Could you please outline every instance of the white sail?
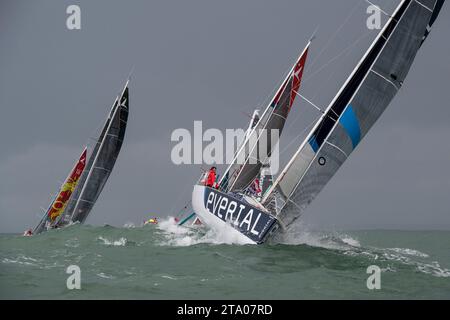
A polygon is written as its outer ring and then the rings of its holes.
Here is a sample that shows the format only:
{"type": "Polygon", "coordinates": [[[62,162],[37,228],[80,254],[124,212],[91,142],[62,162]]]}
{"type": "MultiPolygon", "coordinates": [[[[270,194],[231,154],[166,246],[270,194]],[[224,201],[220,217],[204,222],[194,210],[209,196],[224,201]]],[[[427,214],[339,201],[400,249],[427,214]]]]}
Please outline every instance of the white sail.
{"type": "Polygon", "coordinates": [[[401,87],[412,64],[416,54],[441,8],[443,1],[430,0],[424,1],[402,0],[382,30],[324,113],[277,179],[263,200],[265,205],[271,196],[276,195],[279,217],[284,225],[288,226],[297,219],[344,162],[386,108],[401,87]]]}

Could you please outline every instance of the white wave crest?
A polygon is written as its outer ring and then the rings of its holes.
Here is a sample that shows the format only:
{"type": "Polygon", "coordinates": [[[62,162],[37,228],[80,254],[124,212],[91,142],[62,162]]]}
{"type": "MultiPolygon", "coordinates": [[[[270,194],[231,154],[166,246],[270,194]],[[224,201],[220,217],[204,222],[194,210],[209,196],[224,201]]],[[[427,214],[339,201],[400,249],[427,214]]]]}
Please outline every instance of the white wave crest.
{"type": "Polygon", "coordinates": [[[425,258],[429,257],[429,255],[425,253],[421,252],[417,250],[405,248],[389,248],[386,250],[390,250],[398,253],[407,255],[420,257],[425,258]]]}
{"type": "Polygon", "coordinates": [[[297,245],[302,244],[314,247],[319,247],[328,249],[345,250],[355,247],[360,247],[360,242],[356,239],[348,234],[333,232],[323,232],[310,230],[308,225],[299,222],[289,228],[289,230],[283,234],[279,240],[280,243],[291,245],[297,245]]]}
{"type": "Polygon", "coordinates": [[[134,229],[136,227],[134,223],[132,222],[129,222],[125,223],[123,227],[129,229],[134,229]]]}
{"type": "Polygon", "coordinates": [[[118,240],[112,240],[112,241],[101,236],[100,235],[97,239],[101,241],[104,245],[111,246],[126,246],[128,241],[127,240],[126,238],[122,237],[118,240]]]}
{"type": "Polygon", "coordinates": [[[160,245],[181,246],[190,246],[198,244],[216,244],[214,245],[223,244],[243,244],[241,238],[226,232],[221,232],[203,227],[178,226],[173,217],[169,217],[165,219],[161,219],[157,226],[158,229],[162,231],[165,239],[160,245]]]}

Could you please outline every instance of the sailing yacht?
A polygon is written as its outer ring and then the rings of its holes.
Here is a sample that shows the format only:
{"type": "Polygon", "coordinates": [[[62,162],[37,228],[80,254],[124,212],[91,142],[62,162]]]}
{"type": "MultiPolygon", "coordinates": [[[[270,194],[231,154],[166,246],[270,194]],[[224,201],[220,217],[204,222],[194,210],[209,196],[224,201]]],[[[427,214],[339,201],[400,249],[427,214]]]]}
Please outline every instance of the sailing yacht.
{"type": "Polygon", "coordinates": [[[108,179],[112,171],[120,151],[124,138],[126,129],[129,110],[129,98],[128,79],[121,93],[116,99],[112,106],[101,132],[100,136],[96,139],[96,143],[89,157],[87,157],[88,150],[86,146],[82,153],[69,175],[62,185],[59,191],[48,207],[44,215],[32,233],[37,234],[50,229],[59,228],[74,222],[84,223],[96,202],[108,179]]]}
{"type": "MultiPolygon", "coordinates": [[[[258,147],[259,135],[253,140],[249,137],[243,147],[236,152],[235,160],[244,155],[245,161],[242,165],[235,161],[229,165],[217,189],[198,184],[194,186],[192,197],[193,209],[204,223],[212,228],[235,235],[242,243],[260,244],[275,236],[287,231],[302,214],[361,141],[401,88],[418,51],[427,37],[443,5],[444,0],[402,0],[329,105],[315,124],[290,160],[264,195],[260,201],[246,194],[246,189],[259,174],[263,167],[263,160],[258,158],[256,164],[251,164],[252,150],[258,147]]],[[[254,128],[264,128],[268,130],[282,130],[293,101],[298,92],[309,43],[254,128]]],[[[251,135],[258,135],[256,129],[251,135]]]]}

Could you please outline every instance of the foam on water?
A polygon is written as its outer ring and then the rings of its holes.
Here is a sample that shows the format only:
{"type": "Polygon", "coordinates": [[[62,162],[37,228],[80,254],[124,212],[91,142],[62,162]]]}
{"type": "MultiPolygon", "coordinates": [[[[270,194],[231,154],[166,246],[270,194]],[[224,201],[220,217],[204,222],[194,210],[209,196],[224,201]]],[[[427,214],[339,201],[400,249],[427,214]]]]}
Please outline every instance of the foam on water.
{"type": "MultiPolygon", "coordinates": [[[[332,250],[337,250],[347,256],[360,257],[364,257],[374,261],[391,261],[415,267],[417,271],[439,277],[450,277],[450,270],[445,268],[441,267],[437,261],[430,262],[413,260],[414,257],[425,259],[430,257],[429,255],[418,250],[407,248],[387,248],[363,247],[358,239],[348,234],[340,232],[332,232],[312,231],[307,225],[300,222],[295,225],[277,241],[282,244],[293,245],[304,245],[332,250]]],[[[160,242],[160,245],[176,246],[190,246],[198,244],[211,244],[216,245],[220,244],[237,245],[241,245],[240,241],[229,234],[225,232],[219,233],[213,230],[209,230],[204,227],[199,229],[189,227],[179,226],[175,223],[173,217],[161,220],[157,227],[164,234],[164,240],[160,242]]],[[[390,266],[381,269],[384,272],[396,272],[396,268],[390,266]]]]}
{"type": "Polygon", "coordinates": [[[123,227],[128,229],[132,229],[136,227],[136,225],[132,222],[129,222],[125,223],[123,227]]]}
{"type": "Polygon", "coordinates": [[[115,298],[119,297],[160,298],[217,298],[230,297],[229,292],[245,292],[249,294],[231,296],[248,298],[301,297],[370,298],[374,297],[399,298],[448,298],[450,270],[450,265],[444,244],[450,239],[450,233],[379,231],[331,232],[316,231],[305,225],[298,226],[279,243],[270,243],[259,246],[243,246],[225,234],[219,234],[205,228],[177,226],[172,218],[163,218],[158,225],[127,227],[76,225],[30,237],[23,237],[16,235],[1,235],[0,248],[0,280],[5,287],[18,288],[13,291],[0,291],[0,297],[29,297],[34,298],[59,297],[60,289],[67,277],[66,270],[68,265],[79,265],[89,290],[78,293],[80,298],[115,298]],[[380,295],[365,291],[366,268],[371,265],[378,265],[384,274],[380,295]],[[342,287],[335,288],[334,283],[342,283],[342,287]],[[270,293],[275,286],[278,293],[270,293]],[[294,288],[298,294],[291,296],[294,288]],[[108,290],[103,289],[107,282],[108,290]]]}
{"type": "Polygon", "coordinates": [[[106,274],[102,272],[100,273],[98,273],[97,276],[98,276],[105,279],[114,279],[115,277],[111,275],[106,274]]]}
{"type": "Polygon", "coordinates": [[[165,219],[161,219],[157,226],[158,229],[162,231],[165,238],[160,244],[162,245],[179,246],[190,246],[198,244],[212,244],[216,245],[223,244],[242,244],[241,239],[233,235],[226,232],[221,232],[203,227],[197,227],[181,226],[177,225],[173,217],[169,217],[165,219]]]}
{"type": "Polygon", "coordinates": [[[15,258],[9,259],[11,258],[6,258],[2,259],[2,263],[13,264],[18,264],[32,266],[37,266],[39,265],[38,260],[37,260],[33,258],[22,255],[20,255],[15,258]]]}
{"type": "Polygon", "coordinates": [[[280,240],[280,243],[291,245],[307,245],[309,246],[335,250],[347,250],[353,247],[360,247],[360,244],[358,240],[348,234],[335,232],[331,233],[311,230],[308,225],[299,222],[291,227],[287,232],[283,234],[280,240]]]}
{"type": "Polygon", "coordinates": [[[387,250],[390,250],[401,254],[420,257],[426,258],[430,256],[429,255],[425,253],[423,253],[417,250],[406,248],[387,248],[387,250]]]}
{"type": "Polygon", "coordinates": [[[120,239],[116,240],[110,240],[105,238],[101,236],[100,235],[97,239],[101,241],[104,245],[111,246],[126,246],[128,242],[126,238],[122,237],[120,239]]]}

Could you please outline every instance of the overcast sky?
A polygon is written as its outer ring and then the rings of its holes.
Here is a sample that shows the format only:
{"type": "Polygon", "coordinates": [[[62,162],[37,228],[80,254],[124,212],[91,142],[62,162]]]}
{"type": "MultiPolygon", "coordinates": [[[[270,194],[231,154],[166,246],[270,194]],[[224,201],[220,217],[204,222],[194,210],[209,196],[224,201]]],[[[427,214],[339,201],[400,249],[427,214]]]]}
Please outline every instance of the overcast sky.
{"type": "MultiPolygon", "coordinates": [[[[96,225],[110,224],[120,226],[128,222],[141,223],[144,217],[173,215],[190,200],[192,188],[200,173],[200,165],[173,165],[169,156],[174,143],[170,141],[171,132],[179,127],[192,130],[194,120],[203,120],[203,128],[247,128],[248,118],[243,114],[264,106],[265,102],[317,27],[317,37],[312,45],[304,75],[303,94],[325,109],[377,33],[366,28],[367,4],[364,0],[298,0],[284,1],[238,0],[216,1],[203,0],[175,1],[30,1],[2,0],[0,4],[0,104],[2,113],[0,117],[0,232],[19,232],[38,223],[41,207],[46,207],[83,148],[97,132],[133,66],[134,71],[130,86],[130,116],[124,144],[113,172],[87,222],[96,225]],[[81,9],[81,30],[67,30],[66,7],[77,3],[81,9]]],[[[303,220],[314,229],[354,229],[371,228],[412,229],[450,229],[450,59],[450,6],[445,4],[430,36],[418,54],[402,89],[370,132],[306,212],[303,220]]],[[[301,141],[292,139],[299,134],[314,108],[297,99],[282,139],[282,161],[286,161],[301,141]]],[[[374,1],[391,13],[397,1],[374,1]]]]}

